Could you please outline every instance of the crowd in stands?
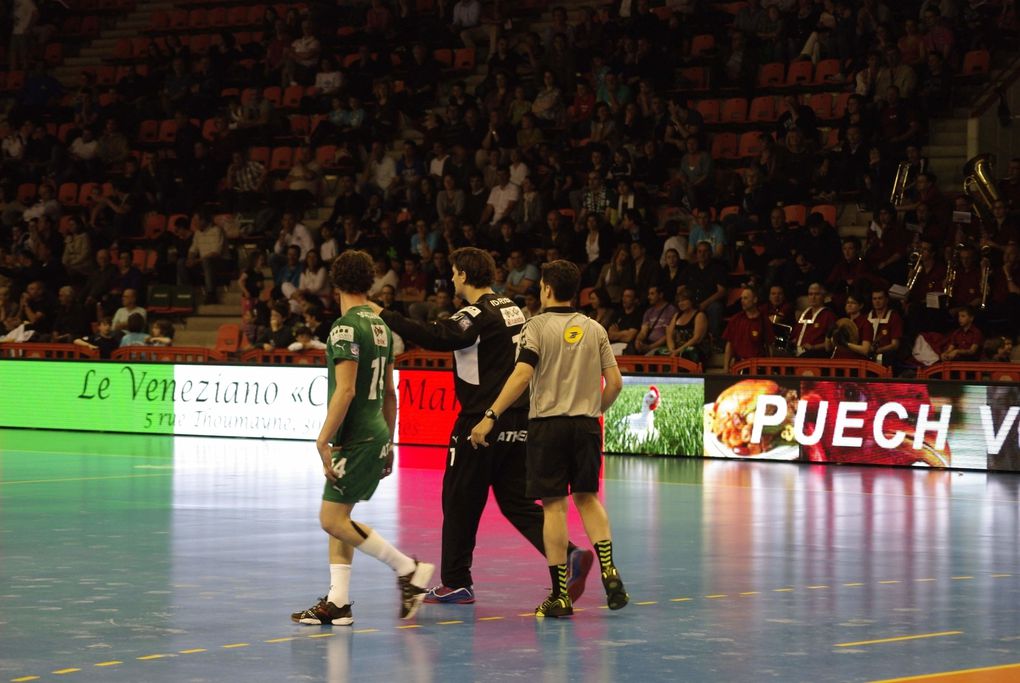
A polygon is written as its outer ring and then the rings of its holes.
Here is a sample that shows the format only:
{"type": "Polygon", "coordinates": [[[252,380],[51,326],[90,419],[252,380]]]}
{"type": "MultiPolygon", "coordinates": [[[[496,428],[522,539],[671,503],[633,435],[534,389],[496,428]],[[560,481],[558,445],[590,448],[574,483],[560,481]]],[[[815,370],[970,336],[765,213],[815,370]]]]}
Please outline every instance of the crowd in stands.
{"type": "MultiPolygon", "coordinates": [[[[107,67],[84,71],[77,86],[66,90],[32,53],[34,39],[14,22],[9,65],[30,67],[0,129],[0,324],[7,339],[76,340],[104,351],[116,343],[170,344],[174,326],[165,319],[146,322],[154,285],[188,289],[214,304],[224,283],[240,278],[244,337],[253,348],[319,348],[337,307],[326,277],[330,262],[345,249],[365,249],[377,260],[373,297],[424,321],[449,315],[464,303],[453,297],[448,253],[464,245],[487,249],[499,263],[497,290],[518,299],[528,317],[538,311],[538,265],[562,257],[582,265],[585,290],[580,304],[603,324],[621,354],[670,354],[709,364],[769,354],[871,358],[898,368],[929,359],[973,359],[999,355],[1017,334],[1020,287],[1016,218],[1020,211],[1020,160],[1009,161],[995,201],[985,206],[936,178],[924,153],[932,119],[948,112],[977,62],[1009,50],[1015,31],[1014,2],[941,0],[755,0],[726,4],[697,0],[622,0],[576,12],[535,2],[373,0],[224,8],[222,26],[198,25],[156,12],[149,37],[116,50],[107,67]],[[839,236],[836,217],[847,210],[873,215],[865,237],[839,236]],[[898,170],[908,180],[892,202],[898,170]]],[[[16,15],[32,0],[14,0],[16,15]]]]}

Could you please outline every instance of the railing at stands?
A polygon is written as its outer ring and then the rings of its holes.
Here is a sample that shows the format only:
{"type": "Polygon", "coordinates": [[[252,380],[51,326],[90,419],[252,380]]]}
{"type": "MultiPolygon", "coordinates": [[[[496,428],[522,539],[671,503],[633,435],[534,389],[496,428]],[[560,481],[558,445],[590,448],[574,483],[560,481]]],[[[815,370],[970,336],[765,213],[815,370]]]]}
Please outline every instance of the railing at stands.
{"type": "Polygon", "coordinates": [[[446,352],[435,352],[420,350],[411,350],[397,356],[395,360],[395,367],[402,369],[451,369],[453,366],[453,358],[452,353],[446,352]]]}
{"type": "Polygon", "coordinates": [[[58,359],[67,360],[98,359],[98,350],[73,344],[55,343],[5,343],[0,345],[0,358],[39,359],[58,359]]]}
{"type": "Polygon", "coordinates": [[[941,362],[922,369],[918,373],[918,379],[935,380],[1020,382],[1020,365],[1009,363],[977,362],[941,362]]]}
{"type": "Polygon", "coordinates": [[[243,363],[251,363],[275,365],[315,365],[322,366],[326,364],[325,351],[313,349],[295,352],[283,350],[276,350],[268,351],[261,349],[252,349],[241,354],[240,359],[243,363]]]}
{"type": "Polygon", "coordinates": [[[655,374],[702,373],[702,365],[683,358],[668,356],[625,355],[616,357],[617,363],[621,372],[626,372],[640,374],[655,374]]]}
{"type": "Polygon", "coordinates": [[[115,350],[111,355],[112,360],[121,361],[144,362],[195,362],[195,363],[226,360],[223,356],[211,349],[203,347],[169,346],[162,347],[156,346],[128,346],[115,350]]]}
{"type": "Polygon", "coordinates": [[[765,375],[786,375],[841,378],[850,377],[876,377],[883,378],[892,376],[890,368],[867,360],[845,359],[810,359],[788,358],[755,358],[736,362],[732,368],[732,374],[765,375]]]}

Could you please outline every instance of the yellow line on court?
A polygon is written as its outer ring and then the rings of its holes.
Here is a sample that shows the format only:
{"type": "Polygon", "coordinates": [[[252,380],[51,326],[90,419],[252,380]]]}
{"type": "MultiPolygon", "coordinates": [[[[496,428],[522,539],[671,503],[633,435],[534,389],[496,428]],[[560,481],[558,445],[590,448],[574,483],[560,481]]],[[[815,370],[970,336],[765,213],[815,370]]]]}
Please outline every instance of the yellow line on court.
{"type": "Polygon", "coordinates": [[[142,656],[135,658],[138,660],[145,661],[159,659],[167,657],[167,654],[155,654],[151,655],[142,656]]]}
{"type": "Polygon", "coordinates": [[[827,589],[830,587],[827,585],[809,585],[806,589],[813,590],[823,589],[827,589]]]}
{"type": "Polygon", "coordinates": [[[357,634],[378,632],[379,630],[380,629],[370,628],[365,628],[367,629],[362,629],[354,630],[353,633],[357,634]]]}
{"type": "Polygon", "coordinates": [[[233,649],[247,647],[251,644],[248,643],[233,643],[231,644],[227,644],[220,646],[224,649],[233,649]]]}
{"type": "Polygon", "coordinates": [[[658,601],[643,601],[641,602],[637,602],[634,604],[641,606],[653,605],[658,604],[658,601]]]}
{"type": "Polygon", "coordinates": [[[100,667],[105,667],[114,666],[118,665],[123,664],[123,661],[117,660],[112,660],[104,662],[97,663],[93,666],[100,667]]]}
{"type": "Polygon", "coordinates": [[[516,615],[519,617],[525,617],[534,616],[534,612],[528,612],[526,613],[520,613],[516,615]]]}
{"type": "Polygon", "coordinates": [[[914,580],[917,582],[934,582],[938,580],[935,578],[922,578],[914,580]]]}
{"type": "Polygon", "coordinates": [[[848,647],[887,643],[949,636],[962,634],[964,632],[957,630],[902,636],[864,641],[859,641],[834,644],[834,647],[848,647]]]}
{"type": "Polygon", "coordinates": [[[726,598],[728,594],[712,594],[710,595],[706,595],[705,598],[708,599],[715,599],[726,598]]]}
{"type": "Polygon", "coordinates": [[[1009,664],[915,675],[874,681],[871,683],[902,683],[918,681],[929,681],[933,683],[952,683],[957,681],[961,683],[995,683],[1015,680],[1020,673],[1020,663],[1009,664]],[[1005,677],[1000,677],[995,674],[1007,671],[1014,671],[1018,674],[1005,677]]]}
{"type": "Polygon", "coordinates": [[[773,592],[790,592],[794,591],[794,588],[781,588],[777,589],[773,589],[773,592]]]}
{"type": "Polygon", "coordinates": [[[990,574],[991,578],[1000,578],[1011,577],[1012,575],[1013,574],[1004,573],[1001,573],[997,574],[990,574]]]}
{"type": "Polygon", "coordinates": [[[65,675],[71,673],[77,672],[82,670],[79,668],[66,668],[52,671],[51,673],[55,675],[65,675]]]}
{"type": "Polygon", "coordinates": [[[448,621],[443,621],[435,622],[439,625],[445,625],[460,624],[464,623],[463,620],[446,620],[448,621]]]}
{"type": "Polygon", "coordinates": [[[410,624],[412,625],[407,625],[397,626],[396,629],[401,630],[422,628],[422,626],[418,624],[410,624]]]}
{"type": "Polygon", "coordinates": [[[35,480],[24,480],[0,481],[0,486],[26,484],[42,484],[76,482],[125,479],[144,478],[167,477],[173,476],[173,472],[167,472],[163,473],[141,474],[84,477],[41,479],[35,480]]]}
{"type": "Polygon", "coordinates": [[[16,678],[10,679],[11,683],[24,683],[29,681],[38,680],[40,679],[40,676],[30,675],[28,676],[24,676],[16,678]]]}
{"type": "Polygon", "coordinates": [[[885,585],[892,584],[897,584],[901,582],[898,580],[883,580],[885,581],[880,581],[877,583],[882,584],[887,584],[885,585]]]}
{"type": "Polygon", "coordinates": [[[335,636],[335,633],[331,632],[327,632],[325,633],[311,634],[306,637],[310,639],[315,639],[326,638],[335,636]]]}
{"type": "Polygon", "coordinates": [[[295,637],[280,637],[282,638],[277,638],[265,640],[262,642],[269,643],[275,643],[286,642],[291,641],[295,639],[295,637]]]}
{"type": "Polygon", "coordinates": [[[856,587],[863,586],[866,584],[859,582],[852,582],[848,583],[844,583],[843,586],[848,587],[856,587]]]}
{"type": "Polygon", "coordinates": [[[477,620],[480,621],[490,621],[501,620],[505,618],[501,616],[490,616],[488,617],[482,617],[477,620]]]}
{"type": "Polygon", "coordinates": [[[953,581],[954,580],[969,580],[974,578],[973,576],[969,576],[963,575],[965,576],[955,576],[951,577],[953,581]]]}
{"type": "Polygon", "coordinates": [[[693,599],[689,597],[680,597],[678,598],[674,598],[669,601],[674,602],[683,602],[690,601],[693,599]]]}
{"type": "Polygon", "coordinates": [[[757,595],[760,593],[757,591],[749,591],[745,592],[741,592],[740,595],[743,596],[750,596],[757,595]]]}
{"type": "Polygon", "coordinates": [[[207,652],[207,648],[194,648],[192,649],[188,649],[179,651],[179,654],[191,654],[207,652]]]}

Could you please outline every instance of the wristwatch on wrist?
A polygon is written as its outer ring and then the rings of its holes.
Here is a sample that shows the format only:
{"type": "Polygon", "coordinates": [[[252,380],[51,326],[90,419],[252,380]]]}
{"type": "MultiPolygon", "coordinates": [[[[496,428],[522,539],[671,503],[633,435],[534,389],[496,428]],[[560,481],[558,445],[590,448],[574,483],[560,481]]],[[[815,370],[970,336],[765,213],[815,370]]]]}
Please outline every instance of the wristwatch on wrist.
{"type": "Polygon", "coordinates": [[[498,420],[498,417],[494,411],[490,409],[488,409],[484,412],[483,417],[496,421],[498,420]]]}

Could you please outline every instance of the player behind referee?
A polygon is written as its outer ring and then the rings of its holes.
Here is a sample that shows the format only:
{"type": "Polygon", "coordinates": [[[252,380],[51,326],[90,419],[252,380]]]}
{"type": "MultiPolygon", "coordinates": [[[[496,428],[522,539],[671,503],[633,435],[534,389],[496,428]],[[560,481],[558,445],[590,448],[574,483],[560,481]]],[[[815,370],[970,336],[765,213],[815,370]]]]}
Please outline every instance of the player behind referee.
{"type": "MultiPolygon", "coordinates": [[[[449,318],[425,324],[371,304],[389,326],[402,337],[430,350],[454,352],[455,392],[461,409],[451,435],[443,482],[442,501],[443,511],[441,585],[430,589],[424,601],[433,603],[468,604],[475,602],[471,569],[478,527],[491,487],[502,514],[543,555],[543,510],[525,494],[525,471],[528,399],[526,394],[507,408],[496,424],[498,436],[492,446],[475,452],[467,447],[468,432],[491,404],[514,367],[519,336],[525,319],[521,310],[511,299],[496,294],[491,288],[497,271],[492,256],[482,250],[465,246],[449,255],[455,292],[469,304],[449,318]]],[[[569,595],[575,600],[583,593],[586,576],[593,562],[592,552],[570,545],[569,595]]]]}
{"type": "Polygon", "coordinates": [[[525,323],[517,364],[496,400],[470,434],[473,447],[488,446],[486,438],[504,410],[513,405],[530,385],[531,397],[527,459],[527,494],[543,501],[545,550],[553,587],[550,596],[536,608],[536,616],[562,617],[573,614],[572,602],[567,592],[567,496],[571,493],[588,535],[598,554],[609,609],[621,609],[629,599],[613,560],[609,519],[597,495],[601,462],[601,432],[598,417],[610,407],[622,390],[622,379],[605,330],[596,322],[569,307],[577,292],[581,273],[570,261],[558,260],[543,265],[539,292],[544,312],[525,323]],[[600,388],[603,377],[606,383],[605,391],[600,388]]]}

